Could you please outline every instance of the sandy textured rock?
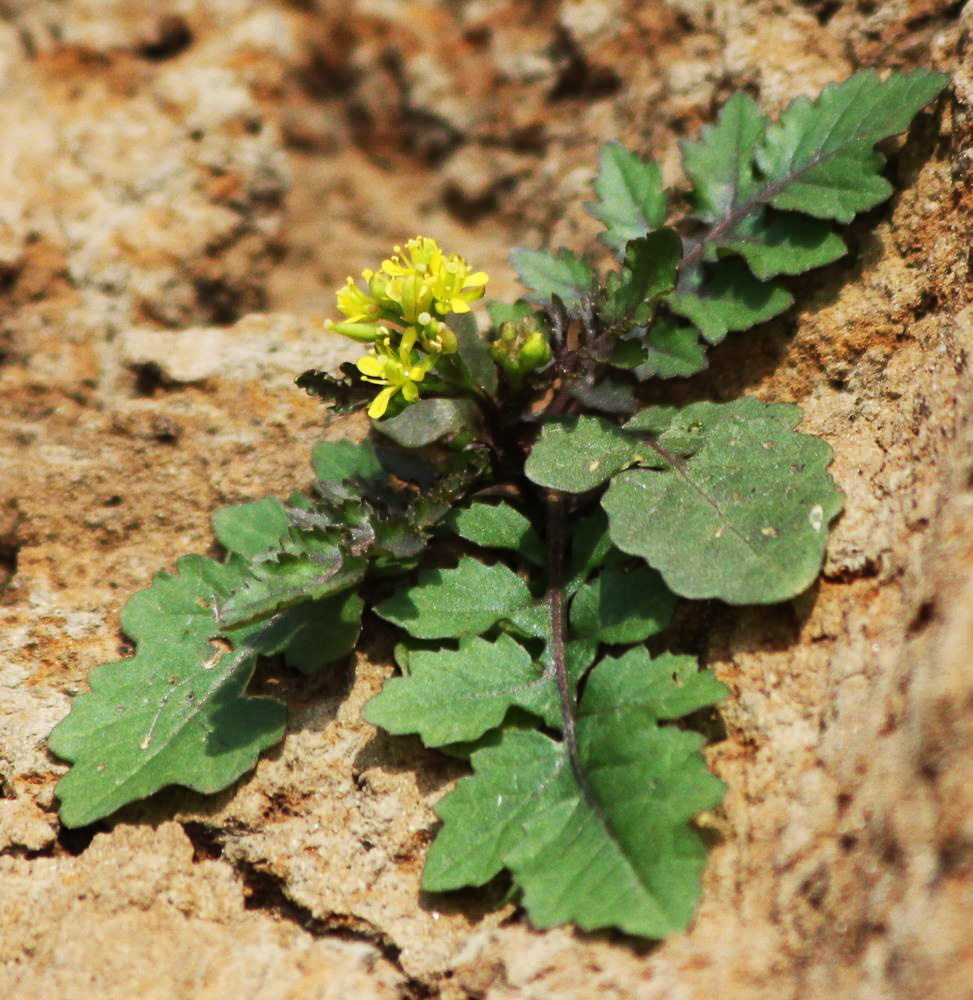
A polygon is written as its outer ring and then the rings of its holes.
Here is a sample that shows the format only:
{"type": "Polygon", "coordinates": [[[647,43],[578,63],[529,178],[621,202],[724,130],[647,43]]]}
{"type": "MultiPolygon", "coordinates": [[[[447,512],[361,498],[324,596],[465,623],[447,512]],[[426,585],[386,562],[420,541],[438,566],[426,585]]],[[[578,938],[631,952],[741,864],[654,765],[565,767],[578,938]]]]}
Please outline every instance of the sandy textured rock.
{"type": "Polygon", "coordinates": [[[510,0],[453,2],[176,0],[162,12],[140,0],[15,0],[0,15],[0,769],[0,953],[13,995],[529,998],[862,997],[973,997],[973,537],[970,258],[973,163],[973,5],[924,0],[885,3],[689,0],[521,5],[510,0]],[[921,119],[907,143],[890,143],[896,198],[851,229],[852,258],[796,282],[797,311],[713,351],[711,371],[664,391],[674,400],[752,395],[802,404],[805,428],[832,443],[835,477],[848,497],[819,584],[782,608],[694,611],[676,638],[733,689],[721,710],[728,736],[707,751],[730,793],[705,823],[714,841],[700,909],[690,930],[656,947],[562,928],[539,934],[493,896],[426,897],[417,886],[437,802],[462,768],[362,723],[360,708],[391,672],[391,635],[377,631],[347,668],[311,680],[269,670],[256,683],[290,704],[289,735],[239,786],[209,800],[173,789],[123,812],[93,837],[59,830],[53,788],[65,765],[47,755],[44,739],[94,665],[129,653],[117,620],[125,599],[183,552],[212,550],[209,513],[220,505],[307,486],[307,452],[317,437],[364,433],[362,420],[329,421],[290,382],[301,368],[332,366],[348,347],[320,332],[337,284],[416,232],[428,232],[490,272],[496,297],[517,294],[506,249],[549,242],[603,254],[583,207],[600,142],[614,137],[658,158],[667,184],[680,184],[678,138],[695,132],[731,92],[745,86],[771,111],[860,67],[934,65],[955,71],[954,93],[921,119]]]}
{"type": "Polygon", "coordinates": [[[194,860],[193,846],[179,825],[169,822],[157,827],[119,827],[110,835],[98,834],[82,858],[0,859],[0,877],[2,881],[0,961],[7,990],[17,996],[176,998],[243,996],[256,998],[310,996],[339,1000],[354,996],[369,1000],[392,1000],[400,995],[401,978],[375,948],[363,943],[316,939],[289,922],[246,909],[246,889],[230,866],[219,860],[194,860]]]}

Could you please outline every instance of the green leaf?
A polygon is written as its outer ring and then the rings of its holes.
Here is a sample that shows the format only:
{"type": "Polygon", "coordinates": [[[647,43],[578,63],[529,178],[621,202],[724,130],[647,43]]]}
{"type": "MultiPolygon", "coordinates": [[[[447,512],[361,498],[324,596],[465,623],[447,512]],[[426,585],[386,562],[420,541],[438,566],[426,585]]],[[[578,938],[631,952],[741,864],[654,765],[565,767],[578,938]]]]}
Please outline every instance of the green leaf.
{"type": "Polygon", "coordinates": [[[621,554],[613,545],[608,530],[608,520],[603,510],[596,508],[575,521],[571,535],[569,579],[565,587],[566,594],[574,594],[597,568],[613,560],[621,554]]]}
{"type": "Polygon", "coordinates": [[[345,541],[334,532],[321,530],[299,530],[293,527],[279,549],[266,553],[262,558],[251,563],[239,586],[223,601],[218,610],[219,620],[225,629],[267,616],[279,609],[311,599],[316,600],[338,593],[356,585],[363,579],[368,565],[366,557],[350,555],[345,541]]]}
{"type": "Polygon", "coordinates": [[[288,531],[291,524],[284,507],[277,498],[269,496],[261,500],[223,508],[214,513],[212,521],[216,536],[222,546],[229,552],[237,553],[247,558],[251,558],[279,545],[282,538],[288,531]]]}
{"type": "Polygon", "coordinates": [[[531,595],[524,581],[503,564],[487,565],[469,557],[463,557],[454,569],[432,569],[421,571],[415,584],[403,588],[374,608],[377,614],[418,638],[448,638],[480,634],[530,602],[531,595]]]}
{"type": "Polygon", "coordinates": [[[757,186],[753,161],[754,150],[765,134],[768,121],[751,97],[742,92],[731,97],[721,111],[716,125],[702,127],[700,141],[683,140],[680,144],[685,172],[693,184],[692,200],[698,217],[702,222],[717,223],[728,217],[734,208],[751,197],[757,186]]]}
{"type": "Polygon", "coordinates": [[[340,365],[341,376],[334,376],[321,370],[311,369],[304,372],[294,380],[296,385],[312,396],[318,397],[327,404],[332,412],[342,414],[355,412],[364,408],[370,403],[374,395],[374,387],[363,380],[354,363],[345,362],[340,365]]]}
{"type": "Polygon", "coordinates": [[[632,464],[645,454],[645,447],[604,418],[582,416],[550,420],[544,424],[540,436],[533,446],[525,465],[525,474],[532,481],[542,486],[571,493],[582,493],[599,486],[620,470],[632,464]]]}
{"type": "Polygon", "coordinates": [[[611,273],[605,288],[601,311],[606,322],[615,322],[634,314],[638,320],[637,308],[647,306],[676,287],[679,264],[682,258],[682,241],[673,229],[660,229],[649,236],[632,241],[626,246],[621,279],[611,273]]]}
{"type": "Polygon", "coordinates": [[[473,502],[469,507],[453,509],[445,520],[446,527],[465,539],[483,547],[515,550],[540,567],[546,564],[546,551],[528,519],[511,505],[504,502],[493,504],[482,502],[473,502]]]}
{"type": "Polygon", "coordinates": [[[236,585],[242,569],[239,561],[222,565],[195,555],[179,560],[176,575],[158,574],[150,588],[130,598],[122,614],[123,629],[138,645],[134,658],[97,667],[89,676],[90,692],[75,698],[69,715],[53,730],[48,743],[52,751],[74,765],[57,786],[62,823],[70,827],[84,826],[173,783],[207,794],[225,788],[254,765],[259,752],[282,739],[286,715],[283,705],[266,698],[247,697],[244,693],[253,671],[256,656],[251,642],[229,650],[216,619],[215,606],[236,585]]]}
{"type": "Polygon", "coordinates": [[[652,325],[645,340],[647,358],[633,371],[637,378],[644,380],[654,376],[662,378],[687,377],[705,369],[708,364],[705,351],[699,340],[699,333],[696,328],[682,325],[667,316],[652,325]]]}
{"type": "Polygon", "coordinates": [[[509,708],[518,706],[540,717],[555,729],[561,725],[559,699],[553,676],[509,635],[501,634],[494,643],[475,636],[461,639],[458,650],[418,651],[409,654],[409,676],[392,678],[385,682],[382,692],[366,704],[365,719],[395,734],[418,733],[426,746],[437,747],[452,743],[474,740],[502,723],[509,708]]]}
{"type": "Polygon", "coordinates": [[[636,647],[617,658],[606,657],[598,666],[599,683],[585,697],[584,714],[612,713],[637,709],[644,710],[660,720],[677,719],[718,702],[729,694],[729,689],[717,680],[709,670],[699,670],[695,657],[664,653],[653,659],[645,647],[636,647]]]}
{"type": "Polygon", "coordinates": [[[727,259],[709,268],[697,270],[678,291],[668,296],[666,301],[673,312],[690,320],[710,344],[719,344],[730,331],[744,330],[768,320],[787,309],[793,302],[793,297],[785,288],[771,282],[764,283],[757,280],[740,260],[727,259]]]}
{"type": "Polygon", "coordinates": [[[630,241],[643,236],[662,225],[666,215],[666,202],[659,166],[653,161],[644,161],[619,143],[613,141],[602,144],[598,174],[593,185],[598,198],[597,203],[585,205],[591,215],[605,224],[606,230],[599,236],[602,241],[619,251],[630,241]]]}
{"type": "MultiPolygon", "coordinates": [[[[615,477],[601,502],[609,517],[611,538],[622,551],[640,556],[661,573],[670,589],[687,598],[718,598],[732,604],[773,603],[791,598],[806,589],[819,574],[830,522],[841,511],[842,497],[827,471],[832,452],[825,442],[793,431],[801,415],[795,406],[769,405],[745,398],[728,404],[696,403],[679,410],[657,443],[673,457],[662,468],[628,470],[615,477]]],[[[638,416],[626,426],[637,431],[642,426],[638,416]]]]}
{"type": "Polygon", "coordinates": [[[473,776],[461,780],[436,809],[444,825],[429,851],[422,887],[433,892],[484,883],[504,868],[509,868],[533,923],[540,928],[571,920],[586,930],[612,926],[647,937],[660,937],[687,926],[699,894],[699,877],[705,862],[705,849],[688,823],[697,813],[720,802],[724,785],[707,772],[699,734],[659,726],[645,703],[635,706],[625,704],[627,669],[597,667],[590,676],[577,721],[578,762],[585,780],[580,782],[564,745],[540,733],[504,728],[497,743],[472,754],[473,776]]]}
{"type": "Polygon", "coordinates": [[[315,673],[323,667],[348,655],[356,646],[361,630],[361,619],[364,603],[355,591],[346,591],[322,600],[305,602],[285,609],[270,620],[228,631],[227,635],[236,643],[238,635],[247,635],[256,652],[268,656],[283,653],[286,664],[307,675],[315,673]]]}
{"type": "Polygon", "coordinates": [[[754,275],[762,281],[780,275],[794,275],[831,263],[848,252],[845,243],[831,228],[827,222],[790,213],[779,213],[771,217],[764,213],[735,227],[733,237],[719,240],[720,247],[740,254],[746,261],[754,275]]]}
{"type": "Polygon", "coordinates": [[[891,185],[879,174],[886,161],[873,147],[876,142],[905,131],[916,114],[945,88],[950,79],[947,75],[919,69],[907,74],[893,74],[884,82],[872,71],[861,72],[842,83],[828,85],[814,101],[800,96],[782,113],[779,124],[768,128],[765,141],[756,150],[756,160],[768,183],[765,196],[776,208],[801,212],[819,218],[849,223],[857,213],[871,208],[891,195],[891,185]]]}
{"type": "Polygon", "coordinates": [[[385,474],[374,445],[370,442],[356,442],[345,439],[318,442],[313,446],[311,460],[314,471],[318,479],[323,482],[344,483],[385,479],[385,474]]]}
{"type": "Polygon", "coordinates": [[[498,375],[496,365],[492,358],[489,346],[478,332],[475,319],[471,313],[464,314],[450,314],[445,320],[456,336],[458,348],[458,355],[473,381],[489,396],[495,395],[498,387],[498,375]]]}
{"type": "Polygon", "coordinates": [[[397,416],[377,422],[376,429],[405,448],[419,448],[438,440],[448,434],[456,434],[477,424],[478,412],[475,404],[471,399],[455,398],[431,398],[421,400],[407,407],[397,416]]]}
{"type": "Polygon", "coordinates": [[[585,295],[591,292],[595,283],[595,276],[588,262],[565,249],[560,250],[556,257],[545,251],[535,251],[515,248],[510,255],[510,259],[522,282],[528,290],[527,300],[541,304],[550,304],[554,296],[559,297],[568,309],[576,307],[585,295]]]}
{"type": "Polygon", "coordinates": [[[605,643],[627,644],[640,642],[664,629],[671,621],[677,598],[665,585],[658,573],[646,566],[631,568],[616,565],[607,568],[591,581],[580,588],[571,603],[569,622],[574,635],[585,638],[593,638],[605,643]]]}
{"type": "MultiPolygon", "coordinates": [[[[883,84],[873,72],[860,73],[843,83],[828,86],[815,102],[800,97],[785,110],[777,126],[768,122],[751,98],[739,93],[728,101],[715,126],[703,129],[700,141],[681,144],[686,172],[693,183],[693,200],[698,220],[712,226],[693,255],[711,263],[728,252],[743,255],[755,276],[764,281],[780,274],[798,274],[834,261],[847,251],[828,221],[850,222],[855,214],[887,198],[892,188],[880,174],[885,159],[872,148],[875,142],[905,130],[915,113],[942,89],[948,78],[921,70],[909,75],[893,75],[883,84]],[[794,210],[782,214],[772,209],[794,210]]],[[[695,268],[687,266],[683,281],[692,280],[695,268]]]]}
{"type": "Polygon", "coordinates": [[[486,307],[493,329],[498,329],[506,322],[517,323],[522,319],[533,315],[533,308],[525,299],[519,299],[512,305],[501,301],[490,301],[486,307]]]}

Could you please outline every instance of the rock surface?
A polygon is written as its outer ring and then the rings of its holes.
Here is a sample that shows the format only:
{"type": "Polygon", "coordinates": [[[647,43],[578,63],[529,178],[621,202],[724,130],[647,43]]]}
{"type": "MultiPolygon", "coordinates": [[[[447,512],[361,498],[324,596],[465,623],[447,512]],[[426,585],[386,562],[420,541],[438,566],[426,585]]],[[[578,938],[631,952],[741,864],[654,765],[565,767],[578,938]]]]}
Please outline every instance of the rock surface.
{"type": "Polygon", "coordinates": [[[567,0],[551,3],[356,0],[340,9],[324,0],[174,0],[162,15],[142,0],[12,0],[0,12],[0,862],[0,954],[9,996],[587,998],[973,997],[973,401],[970,245],[973,232],[973,6],[934,0],[835,3],[788,0],[567,0]],[[798,283],[799,310],[712,352],[710,371],[673,391],[675,398],[726,398],[742,391],[803,405],[805,430],[826,437],[835,451],[833,474],[848,497],[819,584],[787,606],[738,612],[714,607],[685,640],[734,691],[721,708],[728,735],[708,755],[730,792],[717,814],[702,906],[688,932],[655,947],[563,929],[539,933],[500,899],[424,897],[417,884],[437,802],[461,768],[407,740],[391,740],[361,721],[360,707],[392,671],[390,637],[376,634],[345,673],[282,684],[292,716],[286,741],[234,789],[208,800],[172,789],[102,825],[94,838],[59,829],[53,788],[65,765],[47,754],[45,740],[94,665],[127,652],[117,619],[126,597],[182,553],[212,549],[209,513],[218,506],[305,486],[309,446],[320,437],[364,433],[358,420],[330,421],[290,383],[301,367],[332,367],[347,348],[319,332],[337,284],[412,234],[428,232],[490,272],[496,297],[515,293],[509,246],[567,245],[597,253],[596,226],[582,211],[600,142],[613,137],[659,158],[667,183],[678,183],[678,138],[696,131],[732,91],[746,87],[771,111],[859,68],[923,65],[953,71],[955,88],[894,150],[895,199],[851,230],[852,257],[798,283]]]}

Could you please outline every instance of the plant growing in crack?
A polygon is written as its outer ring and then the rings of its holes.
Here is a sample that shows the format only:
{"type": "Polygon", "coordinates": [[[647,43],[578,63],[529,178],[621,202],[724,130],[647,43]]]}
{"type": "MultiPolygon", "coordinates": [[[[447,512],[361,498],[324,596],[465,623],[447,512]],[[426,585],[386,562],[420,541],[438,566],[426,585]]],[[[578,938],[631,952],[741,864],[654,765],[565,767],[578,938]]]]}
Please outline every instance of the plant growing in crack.
{"type": "Polygon", "coordinates": [[[836,227],[891,195],[876,142],[899,133],[948,83],[944,75],[919,71],[886,79],[867,72],[792,104],[772,123],[745,94],[731,98],[715,125],[681,148],[689,187],[686,215],[675,219],[657,167],[614,142],[603,147],[591,209],[619,263],[602,278],[574,252],[514,251],[513,262],[528,292],[517,303],[488,303],[489,331],[480,335],[472,308],[484,294],[487,276],[422,236],[338,291],[339,320],[328,327],[367,346],[367,354],[335,375],[309,370],[297,382],[339,413],[367,407],[374,422],[370,441],[324,441],[313,450],[314,491],[222,509],[212,519],[226,559],[186,556],[125,605],[121,627],[138,643],[135,657],[99,667],[49,740],[52,751],[74,764],[57,789],[65,825],[83,826],[171,783],[210,793],[230,785],[285,733],[284,706],[246,693],[257,659],[274,656],[308,675],[344,657],[357,646],[365,608],[400,630],[396,676],[364,710],[369,722],[470,761],[471,771],[437,806],[442,826],[428,854],[422,885],[433,892],[484,884],[506,869],[535,926],[566,922],[658,938],[686,926],[696,906],[706,851],[691,822],[721,801],[724,785],[706,768],[702,735],[684,720],[724,698],[728,690],[690,656],[648,652],[645,640],[666,630],[679,597],[755,605],[784,601],[804,591],[820,572],[828,531],[843,502],[827,470],[832,455],[826,443],[798,432],[799,408],[749,399],[647,406],[647,382],[693,375],[706,367],[705,347],[776,316],[793,303],[782,279],[834,261],[847,251],[836,227]]]}

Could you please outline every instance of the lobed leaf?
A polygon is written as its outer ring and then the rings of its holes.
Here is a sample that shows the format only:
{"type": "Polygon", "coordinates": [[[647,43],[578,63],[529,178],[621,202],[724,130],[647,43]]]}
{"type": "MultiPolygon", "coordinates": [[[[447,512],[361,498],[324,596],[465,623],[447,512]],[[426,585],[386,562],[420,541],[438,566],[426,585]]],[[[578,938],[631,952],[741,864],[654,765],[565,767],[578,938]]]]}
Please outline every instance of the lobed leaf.
{"type": "Polygon", "coordinates": [[[311,463],[317,478],[322,482],[347,483],[355,484],[384,479],[385,475],[377,450],[371,442],[357,442],[345,439],[317,442],[312,448],[311,463]]]}
{"type": "Polygon", "coordinates": [[[449,638],[480,634],[530,603],[531,595],[524,581],[503,564],[488,565],[469,557],[463,557],[454,569],[430,569],[419,572],[417,583],[402,588],[374,609],[379,616],[406,629],[410,635],[420,638],[449,638]]]}
{"type": "Polygon", "coordinates": [[[178,560],[176,575],[158,574],[150,588],[132,597],[122,613],[123,628],[138,644],[134,658],[97,667],[89,676],[90,692],[75,697],[70,714],[50,733],[49,749],[74,765],[57,785],[62,823],[70,827],[83,826],[112,813],[126,803],[149,796],[167,785],[178,784],[206,794],[223,789],[252,767],[261,751],[282,739],[286,715],[284,706],[267,698],[245,696],[245,689],[254,669],[256,645],[249,640],[230,650],[217,622],[215,606],[238,584],[242,563],[221,564],[194,555],[178,560]]]}
{"type": "Polygon", "coordinates": [[[605,287],[600,308],[603,318],[610,323],[631,317],[644,322],[651,314],[651,310],[640,316],[639,307],[649,306],[656,300],[673,290],[676,286],[679,265],[682,257],[682,241],[673,229],[659,229],[648,236],[631,241],[626,245],[621,278],[611,273],[605,287]]]}
{"type": "Polygon", "coordinates": [[[381,693],[367,703],[364,715],[368,721],[396,734],[418,733],[426,746],[437,747],[456,742],[475,740],[501,724],[509,708],[518,706],[540,717],[550,726],[559,727],[561,723],[558,695],[552,675],[509,635],[502,634],[493,642],[477,637],[461,638],[458,650],[416,651],[409,654],[409,675],[386,680],[381,693]]]}
{"type": "Polygon", "coordinates": [[[625,644],[641,642],[664,629],[670,623],[676,604],[676,597],[665,585],[658,573],[646,566],[630,567],[615,565],[607,568],[592,580],[579,588],[571,603],[569,621],[573,634],[580,637],[597,639],[601,642],[625,644]]]}
{"type": "Polygon", "coordinates": [[[227,636],[235,642],[247,636],[255,651],[266,656],[282,654],[287,665],[307,675],[315,673],[325,666],[346,656],[354,650],[361,632],[361,619],[365,602],[351,589],[320,600],[308,601],[284,609],[270,619],[226,631],[227,636]]]}
{"type": "Polygon", "coordinates": [[[581,775],[572,766],[565,745],[540,733],[503,729],[495,743],[472,753],[473,776],[461,780],[436,809],[444,824],[430,850],[423,876],[423,888],[434,891],[483,884],[504,868],[509,868],[533,923],[540,928],[571,920],[586,930],[613,926],[634,934],[657,938],[687,926],[699,894],[699,877],[705,862],[705,848],[688,823],[697,813],[720,802],[724,785],[707,772],[699,735],[659,725],[646,701],[634,707],[625,703],[628,663],[619,670],[598,666],[590,676],[576,724],[581,775]]]}
{"type": "Polygon", "coordinates": [[[684,140],[680,144],[685,172],[693,184],[692,201],[696,215],[701,221],[712,224],[721,222],[730,216],[734,209],[751,198],[758,187],[754,166],[754,151],[763,138],[769,122],[752,98],[742,92],[730,97],[720,113],[716,125],[702,127],[699,141],[684,140]]]}
{"type": "Polygon", "coordinates": [[[490,301],[486,307],[493,329],[499,329],[504,322],[511,322],[515,324],[521,320],[534,314],[532,306],[525,299],[519,299],[511,305],[501,301],[490,301]]]}
{"type": "Polygon", "coordinates": [[[645,340],[646,358],[635,370],[635,376],[642,380],[655,376],[661,378],[688,377],[705,369],[708,363],[704,349],[699,340],[699,332],[695,327],[683,325],[668,316],[651,325],[645,340]]]}
{"type": "Polygon", "coordinates": [[[282,503],[275,497],[269,496],[259,501],[226,507],[215,512],[212,518],[213,528],[218,541],[228,552],[237,553],[246,558],[251,558],[278,546],[291,527],[291,522],[282,503]]]}
{"type": "Polygon", "coordinates": [[[784,311],[793,303],[793,297],[786,289],[772,282],[762,282],[753,277],[745,265],[738,260],[728,259],[710,267],[705,273],[697,271],[665,300],[673,312],[690,320],[710,344],[719,344],[730,331],[744,330],[770,319],[784,311]]]}
{"type": "Polygon", "coordinates": [[[828,85],[814,101],[802,96],[793,101],[780,117],[779,124],[768,127],[765,140],[756,150],[756,160],[768,183],[763,197],[777,208],[847,223],[859,212],[871,208],[891,195],[891,185],[880,174],[885,158],[872,148],[877,141],[905,132],[914,116],[945,88],[950,78],[945,74],[919,69],[907,74],[894,74],[883,82],[873,71],[862,71],[844,82],[828,85]]]}
{"type": "Polygon", "coordinates": [[[736,271],[730,284],[739,290],[732,304],[726,300],[727,284],[719,288],[720,273],[704,274],[701,263],[715,263],[728,253],[742,256],[755,277],[765,282],[779,275],[794,275],[833,262],[847,251],[843,240],[833,231],[831,221],[850,222],[856,213],[872,207],[888,197],[892,188],[880,173],[885,159],[872,148],[877,141],[904,131],[915,114],[946,85],[947,76],[920,70],[909,75],[894,75],[883,83],[873,72],[861,72],[843,83],[828,86],[814,102],[800,96],[784,111],[778,124],[771,124],[751,98],[741,93],[730,98],[714,126],[703,128],[699,141],[681,143],[685,169],[693,185],[692,200],[697,218],[710,227],[687,257],[677,295],[670,300],[673,310],[695,322],[709,341],[715,343],[731,330],[744,329],[771,317],[789,305],[784,291],[773,286],[773,296],[761,306],[755,285],[736,271]],[[749,308],[740,309],[742,298],[749,308]]]}
{"type": "MultiPolygon", "coordinates": [[[[643,557],[678,595],[693,598],[718,598],[732,604],[773,603],[798,595],[813,582],[820,570],[827,538],[827,526],[842,508],[842,497],[827,471],[832,452],[824,441],[793,431],[801,412],[794,406],[769,405],[745,398],[728,404],[694,403],[677,412],[657,442],[669,457],[662,467],[630,469],[615,476],[602,500],[614,543],[623,551],[643,557]]],[[[625,426],[638,432],[644,425],[638,416],[625,426]]],[[[659,412],[649,414],[652,432],[657,432],[659,412]]]]}
{"type": "Polygon", "coordinates": [[[550,304],[556,295],[568,309],[575,307],[592,291],[595,284],[595,275],[587,261],[566,249],[560,250],[556,257],[545,251],[535,251],[515,248],[510,255],[510,259],[522,282],[528,290],[527,300],[540,304],[550,304]]]}
{"type": "Polygon", "coordinates": [[[618,142],[611,141],[603,144],[600,151],[598,173],[593,185],[599,201],[585,205],[591,215],[605,224],[607,229],[598,236],[606,245],[621,251],[629,241],[641,238],[664,223],[666,212],[666,201],[659,165],[653,161],[645,161],[618,142]]]}

